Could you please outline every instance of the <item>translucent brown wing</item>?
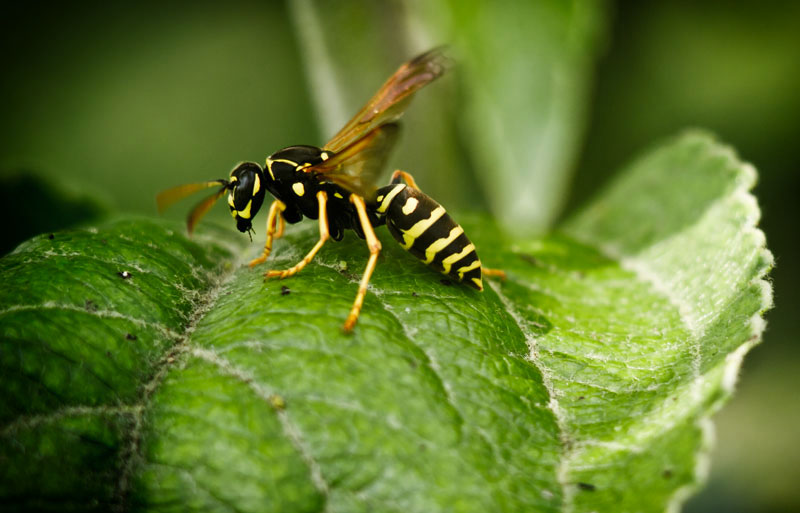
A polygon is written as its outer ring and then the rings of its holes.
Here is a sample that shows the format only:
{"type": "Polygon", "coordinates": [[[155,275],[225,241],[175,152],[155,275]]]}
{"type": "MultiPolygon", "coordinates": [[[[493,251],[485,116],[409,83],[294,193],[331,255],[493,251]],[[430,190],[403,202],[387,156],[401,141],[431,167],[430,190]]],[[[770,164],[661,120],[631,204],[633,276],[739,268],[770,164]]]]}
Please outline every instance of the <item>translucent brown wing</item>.
{"type": "Polygon", "coordinates": [[[379,173],[383,170],[391,150],[395,143],[399,132],[399,125],[395,123],[387,123],[374,129],[328,159],[317,164],[304,169],[305,172],[319,174],[319,180],[332,182],[367,199],[371,199],[376,189],[375,183],[379,173]]]}
{"type": "Polygon", "coordinates": [[[323,148],[338,153],[381,126],[390,123],[398,119],[407,107],[414,93],[443,74],[446,68],[447,61],[443,54],[443,48],[439,47],[428,51],[403,64],[383,85],[378,91],[367,103],[323,148]]]}
{"type": "Polygon", "coordinates": [[[176,202],[198,191],[221,185],[227,185],[227,181],[223,180],[215,180],[206,182],[187,184],[174,187],[163,191],[158,194],[156,198],[159,214],[167,208],[176,202]]]}

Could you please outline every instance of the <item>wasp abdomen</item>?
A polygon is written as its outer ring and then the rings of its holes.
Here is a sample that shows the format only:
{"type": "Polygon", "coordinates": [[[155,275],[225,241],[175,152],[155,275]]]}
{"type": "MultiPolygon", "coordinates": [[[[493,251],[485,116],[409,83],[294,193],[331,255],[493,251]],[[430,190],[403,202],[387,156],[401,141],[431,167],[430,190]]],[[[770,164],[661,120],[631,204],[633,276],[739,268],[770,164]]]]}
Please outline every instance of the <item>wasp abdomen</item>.
{"type": "Polygon", "coordinates": [[[474,247],[460,226],[447,213],[443,207],[434,200],[417,189],[403,184],[393,184],[377,190],[376,213],[385,216],[386,224],[390,232],[403,248],[425,263],[456,280],[482,291],[481,264],[474,247]]]}

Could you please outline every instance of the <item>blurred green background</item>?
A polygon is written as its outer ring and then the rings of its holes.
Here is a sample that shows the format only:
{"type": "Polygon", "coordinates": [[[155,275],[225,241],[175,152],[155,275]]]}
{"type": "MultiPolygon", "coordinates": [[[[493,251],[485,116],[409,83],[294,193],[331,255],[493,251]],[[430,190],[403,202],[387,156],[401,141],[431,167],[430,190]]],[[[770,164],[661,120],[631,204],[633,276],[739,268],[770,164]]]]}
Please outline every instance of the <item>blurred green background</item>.
{"type": "MultiPolygon", "coordinates": [[[[33,3],[3,7],[0,35],[4,56],[0,90],[0,181],[0,210],[5,216],[1,250],[8,251],[22,238],[111,211],[155,215],[154,193],[171,185],[226,176],[236,161],[260,161],[278,148],[296,143],[322,144],[340,117],[353,111],[402,60],[426,45],[456,40],[454,53],[481,51],[487,38],[456,27],[479,2],[471,2],[447,24],[439,19],[421,31],[407,11],[430,9],[411,2],[344,2],[321,12],[317,19],[304,18],[302,7],[312,3],[163,3],[55,5],[33,3]],[[342,52],[331,57],[337,79],[325,84],[326,70],[305,61],[319,47],[342,52]],[[344,100],[317,118],[318,105],[330,92],[344,100]],[[46,190],[34,178],[44,178],[46,190]]],[[[763,211],[762,226],[778,264],[773,274],[776,307],[769,315],[764,342],[747,357],[736,397],[716,416],[717,440],[707,487],[687,505],[686,511],[785,512],[800,510],[800,446],[800,402],[797,398],[800,351],[796,341],[796,310],[800,307],[797,224],[800,181],[800,2],[758,2],[622,1],[570,7],[570,16],[585,10],[589,35],[579,40],[593,48],[579,55],[565,86],[573,86],[563,154],[553,158],[562,165],[550,173],[565,184],[550,210],[563,216],[581,205],[639,150],[687,127],[709,128],[759,169],[760,183],[755,191],[763,211]]],[[[420,98],[408,114],[408,130],[392,161],[413,171],[424,188],[446,205],[475,210],[491,208],[508,223],[496,201],[480,192],[514,176],[483,168],[480,154],[469,158],[468,140],[480,147],[480,119],[459,123],[458,101],[472,93],[447,76],[426,98],[420,98]],[[446,110],[451,123],[426,114],[432,107],[446,110]]],[[[507,59],[523,73],[517,50],[539,45],[538,32],[521,25],[511,39],[493,40],[484,61],[507,59]]],[[[211,217],[228,224],[226,209],[218,207],[211,217]]],[[[169,215],[181,218],[190,205],[181,203],[169,215]]],[[[531,59],[558,61],[558,50],[531,59]]],[[[533,126],[545,115],[525,111],[533,126]]],[[[532,187],[549,177],[536,175],[525,183],[532,187]]],[[[514,17],[516,7],[508,3],[501,14],[514,17]]],[[[482,68],[465,66],[464,74],[478,74],[482,68]]],[[[551,9],[542,15],[557,17],[561,11],[551,9]]],[[[515,82],[499,84],[513,92],[515,82]]]]}

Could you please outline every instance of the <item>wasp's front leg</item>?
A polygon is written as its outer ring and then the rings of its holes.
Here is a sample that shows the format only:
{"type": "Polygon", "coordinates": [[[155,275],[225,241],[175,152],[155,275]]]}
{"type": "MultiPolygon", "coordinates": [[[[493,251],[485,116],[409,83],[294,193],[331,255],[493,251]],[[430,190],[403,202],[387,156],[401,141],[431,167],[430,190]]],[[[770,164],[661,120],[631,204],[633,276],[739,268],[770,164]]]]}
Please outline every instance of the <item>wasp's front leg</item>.
{"type": "Polygon", "coordinates": [[[319,208],[319,219],[320,237],[318,242],[306,256],[297,264],[291,268],[284,270],[271,270],[264,274],[265,278],[270,278],[277,277],[282,279],[291,276],[304,268],[313,259],[316,254],[330,237],[329,232],[329,227],[327,217],[327,193],[324,191],[318,191],[317,197],[319,208]]]}
{"type": "Polygon", "coordinates": [[[285,222],[281,213],[286,209],[286,205],[281,200],[275,200],[271,205],[269,211],[266,226],[266,240],[264,249],[262,255],[249,263],[249,267],[253,267],[266,261],[271,252],[272,248],[273,240],[282,236],[284,232],[285,222]]]}

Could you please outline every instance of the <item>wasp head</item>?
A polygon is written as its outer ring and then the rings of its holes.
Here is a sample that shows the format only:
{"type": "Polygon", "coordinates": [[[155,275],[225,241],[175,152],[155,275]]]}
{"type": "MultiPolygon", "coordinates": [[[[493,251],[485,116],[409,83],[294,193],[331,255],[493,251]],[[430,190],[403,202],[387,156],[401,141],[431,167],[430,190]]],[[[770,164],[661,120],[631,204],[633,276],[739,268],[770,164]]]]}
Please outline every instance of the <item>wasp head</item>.
{"type": "Polygon", "coordinates": [[[232,171],[230,180],[227,186],[230,190],[228,201],[232,217],[236,220],[238,231],[247,232],[252,229],[252,221],[263,203],[266,191],[263,183],[264,177],[262,169],[257,163],[249,162],[239,163],[232,171]]]}

